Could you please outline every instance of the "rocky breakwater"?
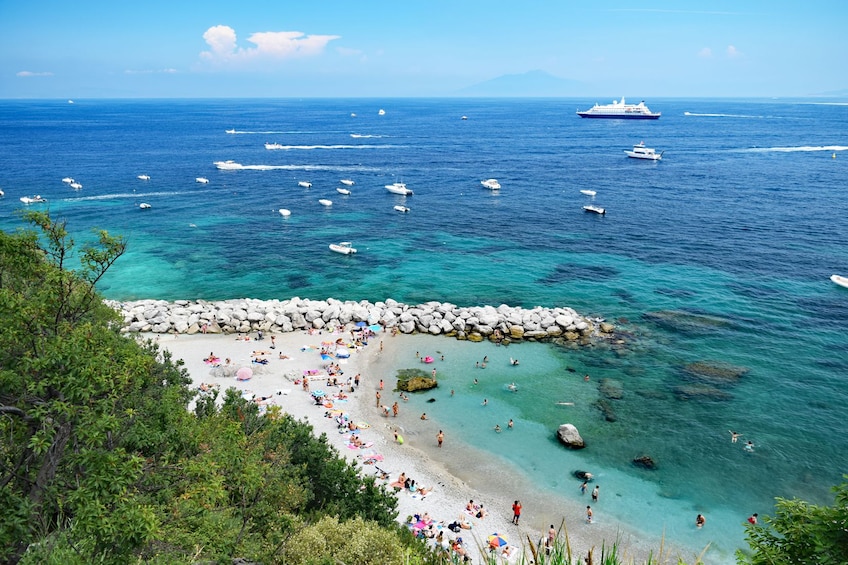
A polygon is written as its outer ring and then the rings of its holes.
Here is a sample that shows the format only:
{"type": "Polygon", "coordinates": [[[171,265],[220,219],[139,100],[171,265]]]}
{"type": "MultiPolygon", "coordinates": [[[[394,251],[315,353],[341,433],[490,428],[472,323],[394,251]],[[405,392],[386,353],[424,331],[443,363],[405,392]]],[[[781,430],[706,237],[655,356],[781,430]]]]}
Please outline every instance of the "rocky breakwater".
{"type": "Polygon", "coordinates": [[[587,341],[594,337],[610,337],[614,329],[613,325],[584,317],[568,307],[550,308],[538,307],[531,309],[507,306],[460,307],[451,303],[431,302],[410,306],[390,299],[383,302],[324,300],[312,300],[295,297],[287,300],[240,299],[220,301],[178,301],[145,300],[108,303],[123,316],[123,329],[128,332],[177,333],[181,334],[210,333],[288,332],[300,330],[349,327],[361,322],[406,334],[423,333],[448,336],[475,341],[491,340],[505,343],[524,340],[546,341],[556,339],[567,341],[587,341]]]}

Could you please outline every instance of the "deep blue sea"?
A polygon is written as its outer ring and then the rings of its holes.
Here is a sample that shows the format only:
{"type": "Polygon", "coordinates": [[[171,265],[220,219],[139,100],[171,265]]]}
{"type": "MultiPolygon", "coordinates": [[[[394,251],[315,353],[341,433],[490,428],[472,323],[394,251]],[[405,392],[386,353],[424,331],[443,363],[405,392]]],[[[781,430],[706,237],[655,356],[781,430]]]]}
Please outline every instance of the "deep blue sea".
{"type": "Polygon", "coordinates": [[[833,502],[830,490],[848,469],[848,291],[828,281],[832,273],[848,273],[848,104],[771,100],[647,100],[649,107],[664,114],[658,121],[587,120],[574,114],[597,100],[396,99],[302,100],[0,101],[0,229],[21,228],[19,197],[41,194],[49,203],[33,205],[65,220],[79,242],[99,228],[127,237],[130,246],[99,287],[106,297],[117,299],[336,298],[347,300],[447,301],[460,305],[566,306],[614,322],[623,333],[622,343],[579,348],[524,344],[506,349],[444,340],[437,346],[450,354],[439,375],[463,402],[429,404],[427,410],[451,433],[508,459],[539,485],[577,499],[572,469],[593,469],[603,487],[602,513],[692,547],[710,546],[716,561],[729,561],[735,547],[744,545],[742,523],[750,513],[771,514],[774,497],[798,497],[817,503],[833,502]],[[552,439],[556,427],[567,420],[578,426],[589,447],[567,454],[552,439]],[[699,362],[745,369],[734,381],[694,375],[686,366],[699,362]],[[608,401],[616,421],[607,421],[596,405],[602,378],[621,390],[621,398],[608,401]],[[628,159],[622,151],[640,141],[665,153],[660,163],[628,159]],[[491,447],[491,425],[514,417],[523,435],[501,434],[491,447]],[[629,462],[643,453],[656,459],[657,471],[639,470],[629,462]],[[353,241],[355,257],[329,253],[328,243],[353,241]],[[409,198],[390,194],[383,185],[403,181],[416,193],[409,198]],[[488,418],[467,418],[483,396],[490,399],[488,418]],[[730,429],[756,445],[753,454],[730,442],[730,429]],[[243,165],[242,170],[218,171],[212,162],[229,160],[243,165]],[[699,511],[708,517],[708,527],[696,532],[692,522],[699,511]],[[605,217],[583,212],[588,202],[607,208],[605,217]],[[497,177],[503,189],[492,193],[479,181],[497,177]],[[348,197],[335,191],[347,177],[355,182],[348,197]],[[485,373],[473,367],[484,354],[493,359],[485,373]],[[76,192],[60,180],[68,175],[84,186],[76,192]],[[517,381],[519,394],[508,393],[503,384],[517,381]],[[392,210],[398,203],[410,207],[408,215],[392,210]],[[520,367],[508,366],[509,355],[521,358],[520,367]],[[267,150],[264,143],[279,143],[285,149],[267,150]]]}

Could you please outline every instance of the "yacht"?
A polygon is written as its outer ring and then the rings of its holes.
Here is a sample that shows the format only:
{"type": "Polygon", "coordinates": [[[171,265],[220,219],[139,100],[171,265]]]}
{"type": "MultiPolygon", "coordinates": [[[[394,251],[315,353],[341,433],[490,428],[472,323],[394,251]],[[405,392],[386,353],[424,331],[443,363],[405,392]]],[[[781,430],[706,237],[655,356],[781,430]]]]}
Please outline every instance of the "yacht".
{"type": "Polygon", "coordinates": [[[654,113],[650,111],[643,101],[638,104],[626,104],[624,97],[619,101],[615,100],[610,104],[602,105],[596,104],[588,110],[584,111],[576,111],[581,118],[600,118],[623,119],[657,119],[661,116],[661,112],[654,113]]]}
{"type": "Polygon", "coordinates": [[[36,195],[32,197],[25,196],[20,198],[20,201],[25,204],[40,203],[46,202],[47,200],[39,195],[36,195]]]}
{"type": "Polygon", "coordinates": [[[393,193],[405,196],[409,196],[413,195],[413,191],[406,187],[405,183],[400,182],[396,182],[385,186],[388,191],[393,193]]]}
{"type": "Polygon", "coordinates": [[[241,169],[242,165],[232,160],[228,160],[224,161],[218,161],[212,163],[220,170],[234,170],[241,169]]]}
{"type": "Polygon", "coordinates": [[[341,242],[337,244],[330,244],[329,249],[334,252],[348,255],[356,253],[358,251],[354,248],[352,248],[352,242],[341,242]]]}
{"type": "Polygon", "coordinates": [[[625,150],[626,155],[631,158],[650,160],[657,161],[661,160],[663,152],[656,153],[655,149],[646,147],[643,141],[634,145],[632,150],[625,150]]]}
{"type": "Polygon", "coordinates": [[[481,181],[481,184],[486,188],[493,190],[497,190],[502,187],[496,179],[491,178],[486,180],[481,181]]]}
{"type": "Polygon", "coordinates": [[[204,177],[198,177],[194,180],[198,183],[207,184],[209,183],[209,179],[204,177]]]}
{"type": "Polygon", "coordinates": [[[150,180],[150,176],[145,174],[141,174],[143,175],[139,175],[136,177],[140,180],[146,181],[150,180]]]}
{"type": "Polygon", "coordinates": [[[587,189],[580,190],[580,192],[586,196],[590,196],[593,197],[596,195],[596,191],[587,189]]]}

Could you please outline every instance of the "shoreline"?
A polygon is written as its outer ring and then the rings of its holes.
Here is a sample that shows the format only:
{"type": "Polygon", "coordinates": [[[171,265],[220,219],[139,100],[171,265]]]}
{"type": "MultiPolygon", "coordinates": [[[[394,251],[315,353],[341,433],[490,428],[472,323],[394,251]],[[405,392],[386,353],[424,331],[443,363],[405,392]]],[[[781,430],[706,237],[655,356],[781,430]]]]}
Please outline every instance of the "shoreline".
{"type": "MultiPolygon", "coordinates": [[[[488,535],[498,532],[505,536],[510,545],[528,553],[527,539],[536,543],[552,523],[556,529],[563,525],[575,555],[585,556],[589,549],[620,542],[619,554],[640,561],[663,548],[663,556],[684,555],[690,553],[662,541],[646,539],[625,524],[606,520],[601,524],[585,525],[585,512],[564,498],[560,500],[537,488],[512,464],[492,458],[455,438],[447,436],[443,449],[436,448],[437,421],[420,421],[419,415],[406,410],[399,394],[393,392],[394,374],[387,378],[388,372],[413,345],[409,336],[380,333],[365,348],[351,351],[350,358],[339,362],[345,379],[359,373],[363,376],[360,386],[344,400],[335,402],[354,422],[371,424],[359,434],[371,447],[364,449],[350,449],[335,420],[326,416],[328,409],[314,404],[312,397],[294,382],[307,370],[314,370],[322,365],[319,354],[321,343],[350,338],[350,333],[323,333],[291,332],[267,335],[263,341],[243,341],[226,334],[206,334],[163,336],[156,334],[141,334],[142,338],[151,339],[183,361],[195,387],[203,383],[217,384],[222,391],[231,386],[277,405],[298,420],[307,420],[317,434],[324,433],[342,457],[359,464],[363,476],[376,475],[378,468],[390,473],[386,486],[404,472],[420,486],[435,489],[424,497],[403,492],[397,494],[398,523],[405,523],[408,516],[427,512],[442,527],[461,518],[473,527],[459,532],[471,557],[478,560],[488,535]],[[250,353],[257,350],[272,352],[268,364],[259,369],[249,381],[210,376],[211,367],[202,360],[212,352],[221,359],[230,358],[233,368],[250,367],[250,353]],[[384,417],[375,400],[381,376],[385,380],[380,403],[388,407],[397,399],[401,410],[399,417],[384,417]],[[463,513],[468,500],[482,503],[490,514],[480,520],[463,513]],[[511,504],[516,499],[521,500],[523,510],[519,527],[512,524],[511,504]],[[472,469],[461,466],[470,453],[477,463],[472,469]],[[397,428],[405,440],[403,445],[396,444],[393,435],[397,428]],[[382,459],[373,465],[363,464],[370,455],[382,459]],[[269,350],[271,335],[276,339],[276,349],[269,350]],[[278,354],[285,354],[289,359],[277,359],[278,354]]],[[[312,391],[322,388],[328,393],[337,389],[325,386],[326,372],[320,372],[311,383],[312,391]]],[[[444,527],[442,531],[451,539],[457,536],[444,527]]]]}

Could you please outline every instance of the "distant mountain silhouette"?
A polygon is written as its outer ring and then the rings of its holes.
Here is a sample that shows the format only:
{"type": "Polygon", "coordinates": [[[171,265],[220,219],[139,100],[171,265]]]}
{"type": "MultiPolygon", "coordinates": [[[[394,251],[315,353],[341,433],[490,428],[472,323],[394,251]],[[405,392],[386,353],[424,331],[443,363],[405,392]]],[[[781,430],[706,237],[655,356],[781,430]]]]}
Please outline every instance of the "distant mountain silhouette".
{"type": "Polygon", "coordinates": [[[455,93],[460,96],[511,97],[551,97],[580,95],[585,88],[584,84],[578,81],[560,78],[540,70],[534,70],[523,73],[504,75],[466,87],[455,93]]]}

